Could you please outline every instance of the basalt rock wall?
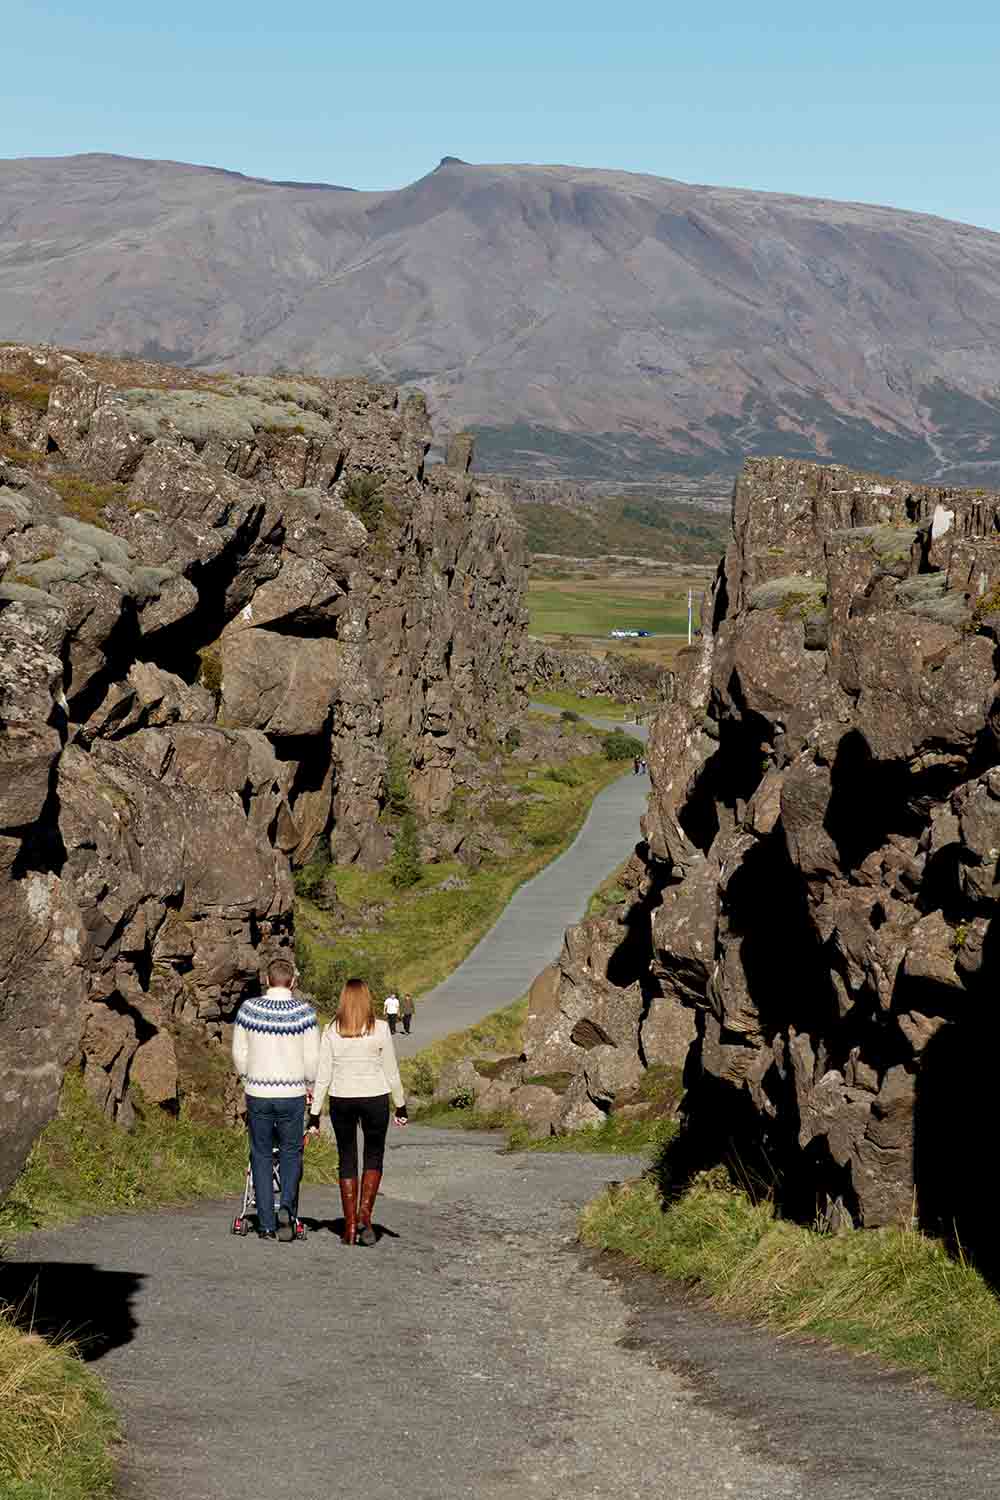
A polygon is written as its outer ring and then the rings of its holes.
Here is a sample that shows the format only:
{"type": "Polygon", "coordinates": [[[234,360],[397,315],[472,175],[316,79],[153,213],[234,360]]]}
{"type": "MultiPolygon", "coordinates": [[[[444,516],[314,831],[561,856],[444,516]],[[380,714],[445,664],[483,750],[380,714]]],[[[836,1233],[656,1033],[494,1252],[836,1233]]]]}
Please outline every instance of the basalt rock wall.
{"type": "Polygon", "coordinates": [[[671,702],[673,694],[675,675],[671,670],[653,663],[633,660],[611,651],[600,657],[588,652],[557,648],[528,637],[523,647],[523,667],[530,683],[547,690],[567,691],[583,696],[602,696],[616,701],[640,705],[671,702]]]}
{"type": "Polygon", "coordinates": [[[89,1091],[108,1112],[128,1124],[132,1084],[150,1101],[172,1106],[186,1086],[177,1064],[191,1038],[225,1043],[230,1017],[268,958],[291,942],[291,864],[328,845],[337,859],[379,863],[392,847],[382,821],[390,747],[406,760],[415,805],[431,817],[476,773],[480,743],[503,735],[523,704],[523,548],[503,499],[475,489],[462,455],[450,466],[424,467],[430,436],[423,401],[362,380],[200,377],[153,365],[8,346],[0,349],[0,849],[5,875],[0,902],[0,1191],[8,1186],[54,1106],[66,1064],[81,1058],[89,1091]]]}
{"type": "MultiPolygon", "coordinates": [[[[909,485],[835,467],[777,460],[748,462],[735,488],[732,539],[672,705],[656,719],[650,742],[651,793],[632,902],[571,932],[530,1041],[533,1059],[594,1039],[584,1022],[601,1028],[623,1077],[650,1061],[653,1027],[695,1034],[686,1058],[686,1138],[707,1159],[721,1152],[775,1191],[788,1212],[835,1227],[920,1223],[983,1250],[981,1153],[992,1134],[995,1057],[991,1011],[997,980],[995,913],[1000,853],[1000,714],[997,695],[1000,630],[1000,494],[909,485]],[[629,1006],[629,1023],[620,1038],[609,1020],[629,1006]]],[[[608,1091],[577,1058],[592,1103],[608,1108],[608,1091]]]]}

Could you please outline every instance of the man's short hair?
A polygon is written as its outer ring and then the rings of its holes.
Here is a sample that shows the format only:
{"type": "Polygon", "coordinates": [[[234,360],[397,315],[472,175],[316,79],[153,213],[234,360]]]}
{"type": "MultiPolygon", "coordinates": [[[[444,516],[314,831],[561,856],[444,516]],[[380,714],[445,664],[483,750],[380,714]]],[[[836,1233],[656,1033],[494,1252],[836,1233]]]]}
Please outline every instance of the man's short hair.
{"type": "Polygon", "coordinates": [[[294,964],[286,958],[279,957],[274,959],[269,963],[267,971],[268,986],[290,988],[292,984],[295,974],[294,964]]]}

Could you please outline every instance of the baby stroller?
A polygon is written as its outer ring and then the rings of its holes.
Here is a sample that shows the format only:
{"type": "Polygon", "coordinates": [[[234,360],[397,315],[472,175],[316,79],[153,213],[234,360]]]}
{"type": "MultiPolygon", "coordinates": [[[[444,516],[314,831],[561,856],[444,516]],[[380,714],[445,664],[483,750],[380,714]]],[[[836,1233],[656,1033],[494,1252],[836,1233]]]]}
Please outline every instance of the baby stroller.
{"type": "MultiPolygon", "coordinates": [[[[251,1216],[255,1214],[256,1202],[250,1162],[248,1158],[245,1181],[242,1209],[232,1221],[231,1234],[245,1237],[253,1226],[251,1216]]],[[[275,1145],[272,1155],[272,1188],[276,1211],[280,1202],[279,1150],[275,1145]]],[[[306,1230],[296,1211],[293,1226],[293,1240],[305,1240],[306,1230]]]]}

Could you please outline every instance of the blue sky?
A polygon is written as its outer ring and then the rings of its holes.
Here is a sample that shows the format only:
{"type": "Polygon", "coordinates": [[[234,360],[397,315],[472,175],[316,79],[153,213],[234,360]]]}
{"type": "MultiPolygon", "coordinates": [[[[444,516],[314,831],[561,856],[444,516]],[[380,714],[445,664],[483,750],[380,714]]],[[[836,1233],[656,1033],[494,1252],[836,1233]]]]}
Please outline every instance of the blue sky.
{"type": "Polygon", "coordinates": [[[485,7],[474,0],[381,0],[378,5],[173,0],[162,8],[144,0],[63,0],[62,4],[5,0],[0,157],[98,151],[195,161],[261,175],[385,189],[413,181],[448,153],[473,161],[531,161],[614,167],[695,181],[888,203],[1000,229],[1000,5],[841,0],[835,8],[771,0],[761,8],[726,0],[680,6],[641,0],[622,5],[515,0],[485,7]]]}

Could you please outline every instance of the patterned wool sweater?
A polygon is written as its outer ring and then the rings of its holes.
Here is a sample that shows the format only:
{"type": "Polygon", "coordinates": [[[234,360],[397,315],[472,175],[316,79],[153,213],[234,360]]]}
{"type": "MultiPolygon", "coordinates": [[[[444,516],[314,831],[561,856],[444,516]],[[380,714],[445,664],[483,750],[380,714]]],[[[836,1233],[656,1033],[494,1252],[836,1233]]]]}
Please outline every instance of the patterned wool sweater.
{"type": "Polygon", "coordinates": [[[311,1006],[294,998],[290,990],[272,986],[263,996],[243,1002],[237,1014],[233,1034],[233,1059],[247,1094],[260,1097],[283,1098],[304,1095],[311,1088],[316,1075],[319,1052],[319,1032],[316,1015],[311,1006]]]}

